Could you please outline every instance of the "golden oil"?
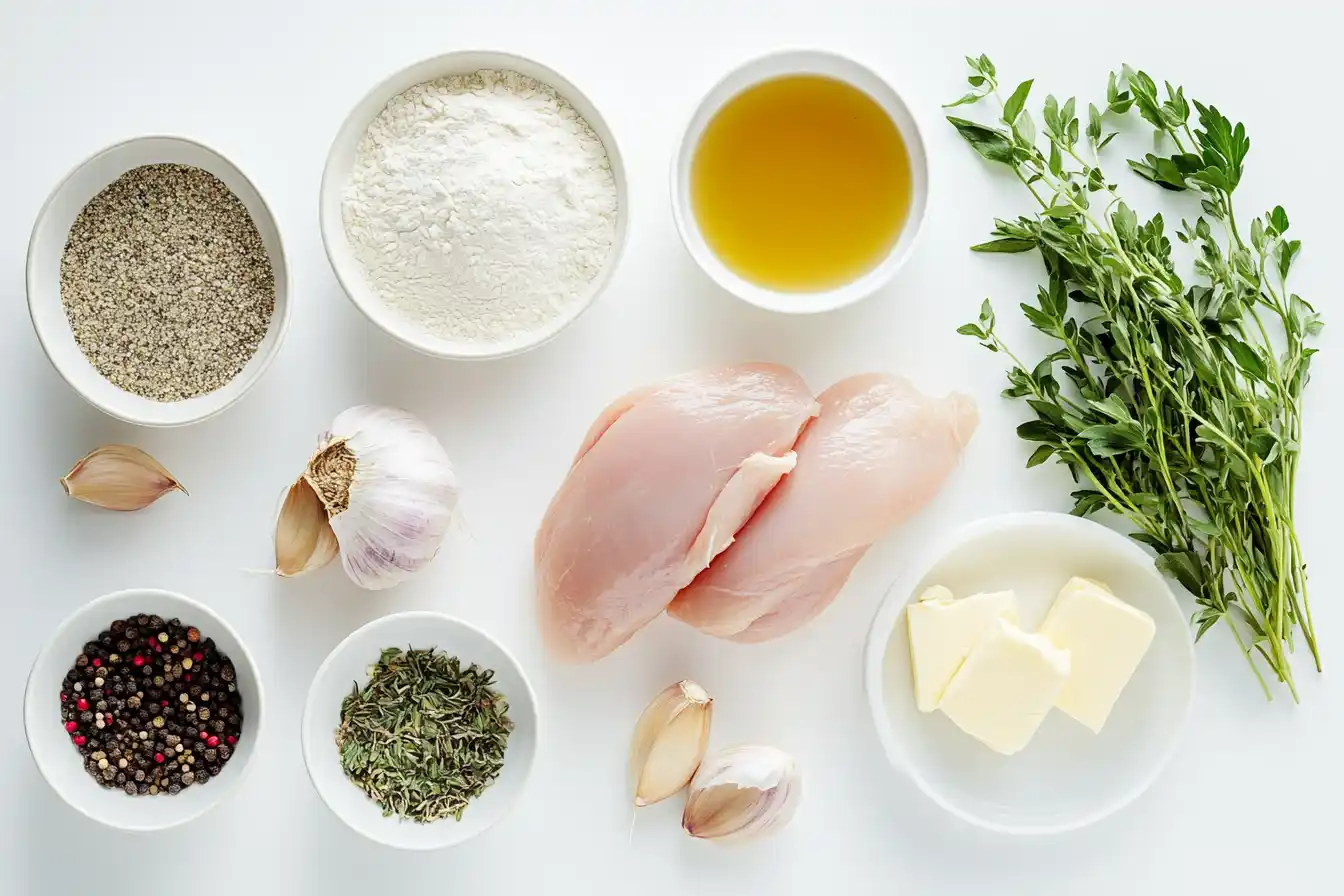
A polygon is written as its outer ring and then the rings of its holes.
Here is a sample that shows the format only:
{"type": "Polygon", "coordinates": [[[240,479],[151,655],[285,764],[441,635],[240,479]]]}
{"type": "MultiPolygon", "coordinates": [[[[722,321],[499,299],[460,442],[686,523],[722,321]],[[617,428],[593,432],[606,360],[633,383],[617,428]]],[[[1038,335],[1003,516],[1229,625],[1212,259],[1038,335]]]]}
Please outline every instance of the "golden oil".
{"type": "Polygon", "coordinates": [[[894,247],[909,214],[912,187],[909,156],[898,128],[879,104],[863,91],[840,80],[814,75],[795,75],[768,80],[749,87],[721,107],[704,130],[691,162],[690,193],[693,212],[708,246],[730,270],[752,283],[779,291],[812,292],[843,286],[874,268],[894,247]]]}

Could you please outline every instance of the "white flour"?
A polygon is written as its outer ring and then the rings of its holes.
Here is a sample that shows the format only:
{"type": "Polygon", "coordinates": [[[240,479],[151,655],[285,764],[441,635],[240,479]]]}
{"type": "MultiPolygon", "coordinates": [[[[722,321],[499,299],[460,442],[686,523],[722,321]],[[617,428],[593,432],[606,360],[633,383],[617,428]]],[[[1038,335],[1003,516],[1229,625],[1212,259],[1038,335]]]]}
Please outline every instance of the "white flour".
{"type": "Polygon", "coordinates": [[[574,307],[608,259],[615,237],[617,206],[615,180],[603,144],[573,107],[549,86],[511,71],[483,71],[418,84],[392,99],[371,124],[360,143],[342,204],[346,235],[375,292],[390,309],[429,333],[456,342],[498,343],[540,330],[574,307]]]}

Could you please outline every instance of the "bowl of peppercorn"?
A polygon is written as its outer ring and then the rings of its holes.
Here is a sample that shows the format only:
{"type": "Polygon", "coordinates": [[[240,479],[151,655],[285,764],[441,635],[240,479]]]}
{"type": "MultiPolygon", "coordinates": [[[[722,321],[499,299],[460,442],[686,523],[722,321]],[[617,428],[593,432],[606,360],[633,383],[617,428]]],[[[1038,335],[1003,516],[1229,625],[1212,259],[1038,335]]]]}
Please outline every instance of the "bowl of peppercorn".
{"type": "Polygon", "coordinates": [[[108,594],[89,603],[67,618],[39,653],[30,672],[24,699],[25,734],[37,768],[54,790],[77,811],[110,827],[134,831],[160,830],[188,822],[208,810],[239,785],[257,748],[264,706],[260,677],[253,659],[233,629],[208,607],[178,594],[154,589],[133,589],[108,594]]]}

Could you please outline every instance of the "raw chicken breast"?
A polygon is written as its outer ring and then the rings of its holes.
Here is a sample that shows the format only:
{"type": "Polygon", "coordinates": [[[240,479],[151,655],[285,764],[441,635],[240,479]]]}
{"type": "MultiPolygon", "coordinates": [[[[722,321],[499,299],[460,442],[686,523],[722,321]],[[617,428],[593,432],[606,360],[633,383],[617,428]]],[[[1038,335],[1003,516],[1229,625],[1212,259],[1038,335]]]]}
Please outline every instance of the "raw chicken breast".
{"type": "Polygon", "coordinates": [[[766,364],[743,364],[687,373],[631,393],[610,405],[593,424],[568,475],[549,506],[535,539],[535,562],[542,633],[554,656],[572,662],[591,662],[612,651],[653,618],[721,551],[794,462],[789,450],[818,407],[806,384],[789,368],[766,364]]]}
{"type": "Polygon", "coordinates": [[[796,443],[797,467],[767,498],[736,538],[736,543],[713,562],[668,608],[669,614],[710,634],[743,642],[763,641],[788,633],[814,618],[833,599],[870,545],[924,506],[939,491],[977,425],[978,416],[972,399],[955,394],[942,398],[926,397],[902,377],[872,372],[842,380],[820,395],[821,413],[796,443]]]}

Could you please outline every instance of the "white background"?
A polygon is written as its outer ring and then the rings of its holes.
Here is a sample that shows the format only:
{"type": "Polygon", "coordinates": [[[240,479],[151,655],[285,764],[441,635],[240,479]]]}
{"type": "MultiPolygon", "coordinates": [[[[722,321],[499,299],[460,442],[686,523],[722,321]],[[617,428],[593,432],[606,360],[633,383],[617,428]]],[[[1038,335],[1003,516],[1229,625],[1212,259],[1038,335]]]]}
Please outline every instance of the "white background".
{"type": "MultiPolygon", "coordinates": [[[[157,892],[230,893],[861,893],[930,894],[1339,893],[1344,692],[1297,663],[1304,705],[1266,701],[1221,629],[1198,647],[1199,684],[1189,732],[1170,769],[1138,804],[1089,830],[1046,840],[1003,840],[948,819],[884,761],[860,687],[860,646],[889,580],[948,528],[994,511],[1067,508],[1068,481],[1058,469],[1023,470],[1027,449],[1011,435],[1021,411],[998,399],[1000,362],[953,332],[992,293],[1014,332],[1024,328],[1009,309],[1035,292],[1036,261],[969,255],[995,215],[1027,211],[1021,188],[983,166],[941,120],[938,104],[961,93],[963,53],[989,52],[1005,80],[1097,100],[1109,68],[1130,61],[1245,120],[1253,142],[1242,208],[1284,204],[1305,247],[1295,288],[1344,327],[1332,258],[1339,258],[1337,36],[1323,4],[1130,0],[1124,3],[671,0],[418,2],[74,3],[6,0],[0,12],[0,171],[0,403],[5,581],[0,654],[0,890],[17,894],[157,892]],[[984,421],[961,470],[928,511],[873,549],[833,608],[794,637],[750,648],[720,642],[663,619],[618,653],[591,668],[556,668],[543,657],[531,604],[531,534],[582,432],[608,399],[632,386],[700,364],[751,358],[791,363],[817,388],[865,368],[907,372],[931,389],[962,388],[980,400],[984,421]],[[329,142],[347,111],[376,80],[416,59],[470,46],[534,56],[570,76],[604,112],[625,153],[633,211],[625,260],[606,295],[576,326],[536,353],[504,361],[462,365],[418,357],[372,329],[342,295],[322,253],[316,222],[318,180],[329,142]],[[31,222],[48,191],[72,165],[107,143],[146,132],[180,132],[222,149],[254,180],[277,214],[294,274],[293,323],[278,360],[255,390],[224,416],[184,431],[149,431],[120,424],[87,407],[52,371],[33,336],[23,299],[24,251],[31,222]],[[802,43],[848,52],[889,78],[921,116],[933,165],[930,217],[915,256],[894,286],[869,302],[831,316],[790,319],[743,307],[713,287],[681,250],[670,219],[666,173],[679,130],[703,91],[725,70],[762,51],[802,43]],[[180,830],[138,837],[101,828],[62,804],[35,772],[19,725],[23,680],[34,654],[63,617],[97,594],[138,584],[179,590],[209,603],[234,623],[264,669],[270,734],[243,789],[204,818],[180,830]],[[518,654],[536,684],[546,727],[534,779],[510,819],[481,839],[446,853],[400,854],[363,841],[328,813],[306,781],[297,740],[301,702],[316,665],[345,634],[371,618],[405,608],[440,608],[486,627],[518,654]],[[334,566],[304,581],[282,582],[244,572],[268,563],[270,519],[279,490],[297,475],[320,430],[346,405],[368,401],[401,404],[431,422],[459,467],[467,525],[426,575],[387,594],[359,593],[334,566]],[[622,771],[630,728],[645,701],[668,682],[690,674],[717,696],[715,743],[757,739],[794,752],[805,770],[806,802],[785,835],[744,850],[724,851],[682,837],[673,804],[647,811],[628,845],[622,771]],[[120,440],[148,448],[191,488],[134,517],[101,513],[65,498],[55,480],[87,449],[120,440]]],[[[1332,533],[1340,429],[1332,415],[1342,364],[1329,328],[1310,395],[1299,530],[1311,567],[1315,617],[1328,667],[1344,661],[1341,558],[1332,533]]],[[[1152,211],[1153,189],[1124,181],[1139,207],[1152,211]]]]}

